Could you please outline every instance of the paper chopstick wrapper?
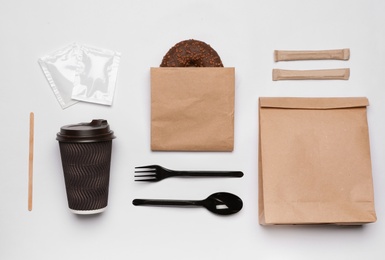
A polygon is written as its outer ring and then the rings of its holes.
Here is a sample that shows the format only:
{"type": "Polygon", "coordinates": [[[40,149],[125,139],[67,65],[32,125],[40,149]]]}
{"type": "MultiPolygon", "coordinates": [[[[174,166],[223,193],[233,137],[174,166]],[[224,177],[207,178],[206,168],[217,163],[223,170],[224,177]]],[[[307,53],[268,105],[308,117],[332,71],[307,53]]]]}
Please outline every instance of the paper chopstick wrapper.
{"type": "Polygon", "coordinates": [[[284,80],[348,80],[350,75],[350,68],[343,68],[341,69],[336,69],[314,70],[289,70],[277,69],[273,69],[272,78],[273,76],[273,81],[284,80]]]}
{"type": "Polygon", "coordinates": [[[274,59],[276,62],[279,61],[283,61],[306,60],[348,60],[350,57],[350,49],[345,48],[347,49],[326,50],[312,51],[297,51],[275,50],[274,53],[274,59]]]}

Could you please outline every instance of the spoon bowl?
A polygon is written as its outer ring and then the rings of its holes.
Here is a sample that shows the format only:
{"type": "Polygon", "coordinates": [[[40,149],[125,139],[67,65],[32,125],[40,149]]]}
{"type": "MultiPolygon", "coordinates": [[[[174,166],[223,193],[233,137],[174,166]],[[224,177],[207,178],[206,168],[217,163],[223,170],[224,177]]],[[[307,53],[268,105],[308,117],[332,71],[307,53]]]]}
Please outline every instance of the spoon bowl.
{"type": "Polygon", "coordinates": [[[231,193],[223,192],[219,192],[211,195],[205,199],[201,201],[202,205],[210,211],[216,214],[223,215],[228,215],[233,214],[239,212],[242,208],[243,207],[243,203],[241,199],[237,196],[231,193]]]}

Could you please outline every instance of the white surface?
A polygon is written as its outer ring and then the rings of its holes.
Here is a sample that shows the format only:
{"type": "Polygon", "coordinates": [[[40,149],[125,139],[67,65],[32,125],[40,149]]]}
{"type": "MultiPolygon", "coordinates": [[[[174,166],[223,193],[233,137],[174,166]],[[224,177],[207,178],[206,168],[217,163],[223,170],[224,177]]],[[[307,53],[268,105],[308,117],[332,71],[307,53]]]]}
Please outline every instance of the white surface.
{"type": "Polygon", "coordinates": [[[51,1],[46,0],[24,1],[3,1],[0,5],[0,101],[1,111],[0,238],[0,259],[186,259],[384,259],[385,209],[385,160],[384,87],[383,76],[385,72],[385,0],[336,0],[284,1],[167,0],[51,1]],[[258,224],[257,141],[257,99],[261,96],[365,96],[369,98],[368,116],[370,131],[376,210],[379,221],[362,227],[304,226],[263,227],[258,224]],[[226,66],[234,66],[236,71],[235,151],[231,153],[200,153],[150,152],[150,100],[149,67],[159,65],[164,54],[177,42],[190,38],[203,40],[217,50],[226,66]],[[87,121],[94,118],[103,118],[108,120],[117,137],[113,142],[113,151],[109,206],[104,213],[92,216],[78,216],[68,211],[56,133],[62,125],[87,121]],[[122,52],[122,57],[113,107],[82,103],[62,110],[55,98],[37,62],[38,58],[74,41],[122,52]],[[243,199],[245,208],[239,213],[229,217],[218,217],[203,209],[134,207],[131,203],[134,198],[149,198],[202,199],[217,191],[233,192],[243,199]],[[134,167],[154,163],[177,169],[231,169],[244,171],[245,175],[242,179],[189,180],[171,179],[149,184],[135,183],[133,176],[134,167]],[[316,69],[351,67],[351,76],[349,81],[293,81],[272,82],[271,75],[272,68],[316,69]],[[273,49],[330,49],[351,48],[350,61],[318,61],[283,63],[273,63],[273,49]],[[35,112],[34,204],[32,213],[27,210],[28,138],[29,111],[35,112]]]}

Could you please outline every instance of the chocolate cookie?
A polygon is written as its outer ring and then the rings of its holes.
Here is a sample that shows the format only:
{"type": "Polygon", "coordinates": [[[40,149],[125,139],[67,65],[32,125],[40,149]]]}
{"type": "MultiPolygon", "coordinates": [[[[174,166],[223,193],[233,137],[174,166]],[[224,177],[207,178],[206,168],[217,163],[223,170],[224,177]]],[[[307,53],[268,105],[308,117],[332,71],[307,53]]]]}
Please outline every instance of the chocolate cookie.
{"type": "Polygon", "coordinates": [[[216,51],[209,45],[201,41],[190,39],[192,40],[188,40],[182,41],[173,46],[166,54],[163,59],[159,67],[223,67],[222,61],[216,51]]]}

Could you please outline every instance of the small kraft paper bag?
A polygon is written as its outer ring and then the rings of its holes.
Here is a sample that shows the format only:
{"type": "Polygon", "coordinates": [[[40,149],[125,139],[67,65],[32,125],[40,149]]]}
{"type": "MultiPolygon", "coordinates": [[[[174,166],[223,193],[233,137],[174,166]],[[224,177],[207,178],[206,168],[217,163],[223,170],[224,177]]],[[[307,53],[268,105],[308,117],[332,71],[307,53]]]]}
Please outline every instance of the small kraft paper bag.
{"type": "Polygon", "coordinates": [[[358,225],[377,221],[375,213],[367,114],[368,99],[364,98],[272,98],[266,97],[259,99],[259,221],[261,225],[282,224],[323,224],[358,225]]]}
{"type": "Polygon", "coordinates": [[[196,67],[170,68],[161,67],[163,68],[151,68],[151,149],[154,151],[232,151],[234,144],[234,106],[235,84],[235,69],[219,67],[201,68],[196,67]]]}

